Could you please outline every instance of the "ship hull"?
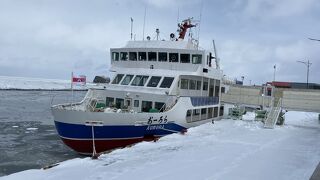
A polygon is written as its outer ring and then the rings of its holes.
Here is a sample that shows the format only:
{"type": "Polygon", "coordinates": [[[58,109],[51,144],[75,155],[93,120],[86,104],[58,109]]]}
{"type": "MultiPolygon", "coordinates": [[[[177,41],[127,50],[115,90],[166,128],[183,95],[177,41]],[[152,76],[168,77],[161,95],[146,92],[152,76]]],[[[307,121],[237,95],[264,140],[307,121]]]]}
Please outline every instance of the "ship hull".
{"type": "MultiPolygon", "coordinates": [[[[94,140],[95,148],[97,153],[105,152],[113,149],[125,147],[139,142],[144,141],[144,139],[142,138],[136,138],[135,139],[131,139],[111,140],[94,140]]],[[[72,149],[80,154],[89,155],[93,153],[93,140],[77,140],[73,139],[61,138],[64,143],[65,144],[72,149]]]]}
{"type": "Polygon", "coordinates": [[[72,124],[55,121],[56,128],[59,135],[63,142],[69,147],[75,151],[81,154],[92,154],[93,150],[93,147],[95,147],[96,152],[99,153],[118,148],[124,147],[143,141],[152,141],[163,136],[174,133],[181,132],[185,132],[186,128],[182,126],[178,125],[174,123],[161,124],[149,125],[125,125],[117,126],[119,125],[96,126],[91,126],[87,124],[83,125],[79,124],[72,124]]]}
{"type": "Polygon", "coordinates": [[[94,112],[82,111],[71,109],[66,109],[61,105],[52,107],[52,111],[55,121],[55,126],[60,137],[67,146],[79,153],[84,154],[92,154],[93,150],[93,144],[97,153],[98,153],[121,147],[123,147],[143,141],[149,141],[174,133],[184,133],[187,129],[207,122],[211,122],[213,118],[204,119],[200,121],[190,122],[186,122],[186,110],[194,108],[189,97],[181,97],[174,107],[168,111],[164,112],[150,113],[116,113],[94,112]]]}

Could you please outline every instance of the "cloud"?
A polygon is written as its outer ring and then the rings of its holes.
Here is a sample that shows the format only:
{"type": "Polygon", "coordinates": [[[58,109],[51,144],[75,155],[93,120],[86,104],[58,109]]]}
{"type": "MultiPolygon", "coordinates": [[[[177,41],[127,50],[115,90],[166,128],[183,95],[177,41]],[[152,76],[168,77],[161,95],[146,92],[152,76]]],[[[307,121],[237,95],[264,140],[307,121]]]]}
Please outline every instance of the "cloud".
{"type": "Polygon", "coordinates": [[[248,0],[247,3],[246,7],[244,9],[245,14],[253,17],[253,16],[261,18],[280,18],[293,16],[300,15],[307,12],[314,7],[315,4],[318,4],[318,1],[314,0],[302,0],[304,1],[298,0],[248,0]]]}
{"type": "Polygon", "coordinates": [[[177,24],[177,12],[179,8],[179,19],[190,17],[199,18],[199,13],[203,2],[200,42],[203,48],[212,50],[211,38],[215,38],[222,65],[227,75],[240,78],[243,74],[246,80],[251,79],[253,83],[261,84],[272,79],[273,73],[273,65],[277,63],[277,76],[279,80],[294,81],[305,81],[305,68],[300,64],[296,63],[296,60],[308,59],[313,62],[310,72],[310,79],[315,82],[320,82],[320,75],[318,59],[320,43],[307,40],[308,37],[320,38],[319,12],[320,2],[313,0],[302,1],[298,0],[246,0],[216,1],[178,0],[170,1],[166,0],[108,1],[94,0],[89,2],[84,0],[56,1],[38,1],[2,0],[0,6],[0,75],[30,76],[48,78],[69,78],[71,71],[78,71],[92,78],[97,74],[107,74],[110,63],[109,48],[123,47],[130,38],[130,17],[134,17],[134,24],[133,31],[137,40],[142,39],[144,7],[147,7],[145,34],[154,37],[156,28],[160,28],[160,37],[168,39],[170,32],[176,32],[177,24]]]}
{"type": "Polygon", "coordinates": [[[148,4],[149,4],[158,8],[169,8],[178,9],[179,7],[191,5],[198,4],[202,3],[200,2],[202,1],[194,0],[143,0],[148,4]]]}
{"type": "Polygon", "coordinates": [[[281,81],[288,81],[305,82],[305,77],[306,67],[302,66],[302,64],[297,63],[298,59],[304,61],[309,60],[313,62],[312,67],[313,71],[310,75],[310,79],[319,83],[319,72],[314,70],[320,68],[317,58],[317,51],[319,47],[314,46],[307,41],[300,41],[281,44],[260,44],[252,42],[234,41],[225,41],[219,49],[221,50],[220,55],[221,61],[225,74],[238,79],[244,75],[248,83],[250,79],[257,84],[273,80],[273,66],[276,65],[277,67],[276,80],[281,81]]]}
{"type": "Polygon", "coordinates": [[[230,41],[223,42],[220,48],[220,52],[219,52],[222,65],[225,74],[233,78],[241,79],[239,78],[244,75],[246,80],[253,80],[257,84],[270,80],[266,77],[268,77],[273,66],[272,57],[272,47],[266,46],[252,42],[244,42],[232,40],[228,40],[230,41]],[[266,67],[266,64],[269,64],[270,70],[266,67]],[[261,69],[262,70],[257,72],[257,69],[261,69]]]}

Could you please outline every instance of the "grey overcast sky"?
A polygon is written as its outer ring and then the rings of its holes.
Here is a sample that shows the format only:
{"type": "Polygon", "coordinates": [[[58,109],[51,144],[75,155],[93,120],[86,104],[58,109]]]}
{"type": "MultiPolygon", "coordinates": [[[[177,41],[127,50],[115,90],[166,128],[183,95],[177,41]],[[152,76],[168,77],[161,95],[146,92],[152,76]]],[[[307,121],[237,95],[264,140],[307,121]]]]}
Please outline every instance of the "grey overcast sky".
{"type": "Polygon", "coordinates": [[[245,77],[245,83],[260,84],[273,79],[273,65],[277,65],[276,80],[302,82],[306,82],[306,66],[296,62],[310,60],[312,64],[310,70],[310,82],[320,83],[320,42],[308,40],[308,37],[320,39],[320,0],[203,0],[109,0],[0,0],[0,75],[63,79],[68,79],[71,72],[87,75],[90,81],[96,75],[109,75],[108,69],[110,65],[109,48],[125,46],[126,41],[130,39],[130,16],[134,19],[134,33],[137,40],[142,40],[143,19],[145,6],[147,10],[145,34],[154,37],[156,28],[160,28],[160,38],[169,40],[169,34],[176,31],[177,27],[178,11],[180,20],[189,17],[199,19],[200,11],[202,6],[202,16],[200,30],[200,46],[206,49],[212,49],[212,39],[215,40],[224,73],[230,77],[235,78],[245,77]]]}

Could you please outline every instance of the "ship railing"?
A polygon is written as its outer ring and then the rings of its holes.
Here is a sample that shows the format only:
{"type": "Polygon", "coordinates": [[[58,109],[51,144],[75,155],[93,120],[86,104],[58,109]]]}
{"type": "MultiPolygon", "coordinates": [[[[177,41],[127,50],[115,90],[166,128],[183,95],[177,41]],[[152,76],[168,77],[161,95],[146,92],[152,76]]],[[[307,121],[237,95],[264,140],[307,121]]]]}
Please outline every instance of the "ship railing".
{"type": "Polygon", "coordinates": [[[78,103],[65,103],[51,106],[53,107],[51,108],[60,109],[68,110],[71,109],[77,109],[76,107],[80,106],[81,104],[81,102],[76,102],[78,103]]]}
{"type": "Polygon", "coordinates": [[[95,111],[95,108],[98,102],[98,100],[94,98],[90,98],[89,103],[87,103],[87,109],[89,109],[89,111],[93,111],[91,112],[95,111]]]}
{"type": "Polygon", "coordinates": [[[104,100],[102,99],[91,97],[87,97],[89,98],[85,98],[85,103],[83,103],[85,108],[85,111],[95,112],[99,112],[104,111],[104,110],[106,107],[104,103],[104,100]]]}
{"type": "MultiPolygon", "coordinates": [[[[97,103],[101,100],[95,97],[93,92],[89,90],[89,94],[88,92],[85,97],[79,102],[73,102],[73,99],[72,102],[64,103],[51,106],[53,107],[51,108],[58,109],[67,110],[84,111],[94,111],[97,103]]],[[[52,101],[51,104],[53,104],[54,103],[52,101]]]]}
{"type": "Polygon", "coordinates": [[[178,98],[180,97],[176,96],[170,96],[167,100],[165,104],[163,105],[159,111],[159,112],[163,112],[168,111],[173,108],[178,101],[178,98]]]}

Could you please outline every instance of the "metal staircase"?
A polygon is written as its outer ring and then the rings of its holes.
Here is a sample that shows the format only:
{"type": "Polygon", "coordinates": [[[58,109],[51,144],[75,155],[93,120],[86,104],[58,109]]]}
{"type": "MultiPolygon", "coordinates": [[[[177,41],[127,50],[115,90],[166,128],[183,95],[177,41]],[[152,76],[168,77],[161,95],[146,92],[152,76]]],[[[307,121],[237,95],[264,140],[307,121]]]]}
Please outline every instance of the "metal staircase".
{"type": "Polygon", "coordinates": [[[276,106],[272,106],[272,107],[266,118],[264,122],[265,122],[264,127],[265,128],[273,129],[274,128],[277,121],[279,117],[281,110],[282,103],[282,99],[280,97],[279,100],[276,106]]]}

